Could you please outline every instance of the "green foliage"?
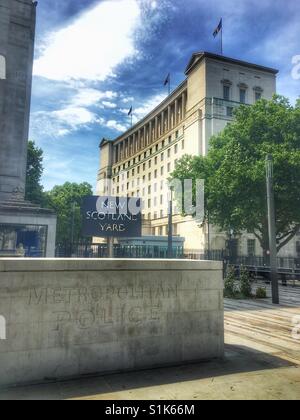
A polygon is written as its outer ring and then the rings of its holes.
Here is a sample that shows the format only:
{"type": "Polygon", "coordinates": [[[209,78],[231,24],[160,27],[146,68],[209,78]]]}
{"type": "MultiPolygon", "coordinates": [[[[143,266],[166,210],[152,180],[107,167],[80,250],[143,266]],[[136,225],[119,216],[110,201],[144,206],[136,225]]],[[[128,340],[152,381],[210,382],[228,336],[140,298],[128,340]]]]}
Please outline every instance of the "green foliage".
{"type": "Polygon", "coordinates": [[[267,297],[267,293],[265,288],[260,288],[262,287],[258,288],[257,287],[256,294],[256,298],[259,299],[266,299],[267,297]]]}
{"type": "Polygon", "coordinates": [[[251,298],[252,296],[252,289],[250,276],[249,272],[245,267],[241,267],[240,278],[240,291],[242,296],[246,298],[251,298]]]}
{"type": "Polygon", "coordinates": [[[247,231],[254,234],[259,241],[264,251],[268,250],[268,233],[266,195],[265,162],[267,154],[272,154],[274,161],[274,181],[277,229],[277,243],[278,251],[297,235],[300,225],[300,100],[294,108],[287,99],[275,95],[271,101],[261,100],[252,106],[241,105],[235,112],[234,121],[230,124],[218,135],[212,138],[209,152],[207,157],[195,157],[185,156],[178,163],[171,179],[205,179],[206,212],[210,212],[210,221],[225,231],[232,229],[237,233],[247,231]]]}
{"type": "Polygon", "coordinates": [[[43,171],[43,153],[42,149],[38,148],[33,141],[29,141],[28,144],[27,158],[26,179],[26,186],[25,199],[35,204],[42,206],[45,204],[43,188],[41,184],[41,179],[43,171]]]}
{"type": "Polygon", "coordinates": [[[71,242],[72,236],[72,232],[73,216],[74,218],[74,233],[73,238],[75,242],[79,241],[83,239],[81,231],[82,229],[82,225],[81,206],[83,197],[93,194],[91,185],[87,183],[76,184],[68,182],[61,186],[55,186],[50,192],[46,193],[47,199],[47,207],[54,209],[58,217],[57,230],[57,243],[66,242],[71,242]]]}
{"type": "Polygon", "coordinates": [[[227,270],[225,281],[224,293],[224,297],[229,298],[235,298],[237,295],[238,291],[236,286],[236,282],[235,271],[234,267],[230,266],[227,270]]]}

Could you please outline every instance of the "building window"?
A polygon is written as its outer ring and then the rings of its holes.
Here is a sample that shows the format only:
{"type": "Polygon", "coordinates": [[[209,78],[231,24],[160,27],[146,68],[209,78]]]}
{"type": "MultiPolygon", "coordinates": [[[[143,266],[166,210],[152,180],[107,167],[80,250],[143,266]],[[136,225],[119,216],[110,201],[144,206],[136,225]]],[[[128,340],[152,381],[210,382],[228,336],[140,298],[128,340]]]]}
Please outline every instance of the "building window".
{"type": "Polygon", "coordinates": [[[147,170],[146,169],[146,164],[144,162],[143,167],[143,171],[147,170]]]}
{"type": "Polygon", "coordinates": [[[140,166],[138,166],[137,171],[138,174],[140,174],[140,166]]]}
{"type": "Polygon", "coordinates": [[[156,148],[156,153],[159,149],[159,145],[157,143],[156,148]]]}
{"type": "Polygon", "coordinates": [[[260,100],[261,100],[262,96],[262,93],[260,92],[255,92],[255,102],[256,102],[260,100]]]}
{"type": "Polygon", "coordinates": [[[173,234],[174,236],[178,235],[178,226],[179,225],[175,224],[173,226],[173,234]]]}
{"type": "Polygon", "coordinates": [[[6,60],[4,56],[0,55],[0,78],[1,80],[5,80],[6,78],[6,60]]]}
{"type": "Polygon", "coordinates": [[[161,167],[161,175],[164,175],[164,167],[161,167]]]}
{"type": "Polygon", "coordinates": [[[230,86],[226,85],[224,85],[223,88],[223,96],[224,100],[225,100],[229,101],[230,99],[230,86]]]}
{"type": "Polygon", "coordinates": [[[155,170],[154,173],[154,177],[157,178],[157,170],[155,170]]]}
{"type": "Polygon", "coordinates": [[[246,90],[244,89],[240,89],[240,103],[245,104],[246,102],[246,90]]]}
{"type": "Polygon", "coordinates": [[[163,139],[162,143],[162,147],[163,149],[165,145],[165,141],[163,139]]]}
{"type": "Polygon", "coordinates": [[[148,208],[151,208],[151,199],[148,199],[148,208]]]}
{"type": "Polygon", "coordinates": [[[167,155],[168,153],[168,158],[170,158],[171,154],[171,149],[168,149],[167,155]]]}
{"type": "Polygon", "coordinates": [[[160,204],[163,205],[163,198],[164,198],[162,194],[160,197],[160,204]]]}
{"type": "Polygon", "coordinates": [[[154,186],[154,191],[156,194],[157,190],[157,183],[155,183],[154,186]]]}
{"type": "Polygon", "coordinates": [[[256,254],[256,240],[254,239],[248,239],[247,244],[247,248],[248,256],[255,256],[256,254]]]}
{"type": "Polygon", "coordinates": [[[227,117],[233,117],[233,107],[227,107],[226,111],[227,115],[227,117]]]}
{"type": "Polygon", "coordinates": [[[300,258],[300,241],[297,241],[296,244],[296,248],[297,258],[300,258]]]}
{"type": "Polygon", "coordinates": [[[151,192],[151,186],[148,186],[148,193],[150,196],[151,192]]]}
{"type": "Polygon", "coordinates": [[[154,200],[154,207],[158,206],[157,205],[157,197],[155,197],[154,200]]]}
{"type": "Polygon", "coordinates": [[[176,144],[174,148],[174,151],[176,155],[178,152],[178,145],[176,144]]]}
{"type": "Polygon", "coordinates": [[[164,153],[162,153],[161,156],[161,161],[165,160],[164,159],[164,153]]]}
{"type": "Polygon", "coordinates": [[[150,159],[149,161],[149,165],[148,163],[149,168],[151,168],[152,161],[150,159]]]}
{"type": "Polygon", "coordinates": [[[179,131],[176,131],[175,136],[176,140],[179,136],[179,131]]]}
{"type": "Polygon", "coordinates": [[[136,170],[132,169],[132,176],[135,176],[135,171],[136,170]]]}
{"type": "Polygon", "coordinates": [[[163,226],[159,227],[159,236],[163,236],[163,227],[161,227],[163,226]]]}
{"type": "Polygon", "coordinates": [[[148,176],[148,180],[151,181],[151,173],[149,173],[148,176]]]}
{"type": "Polygon", "coordinates": [[[169,144],[172,142],[172,137],[170,135],[168,140],[169,144]]]}
{"type": "Polygon", "coordinates": [[[183,151],[185,147],[185,143],[183,139],[182,141],[182,149],[183,151]]]}
{"type": "Polygon", "coordinates": [[[168,172],[172,171],[171,170],[171,165],[169,162],[167,168],[168,172]]]}

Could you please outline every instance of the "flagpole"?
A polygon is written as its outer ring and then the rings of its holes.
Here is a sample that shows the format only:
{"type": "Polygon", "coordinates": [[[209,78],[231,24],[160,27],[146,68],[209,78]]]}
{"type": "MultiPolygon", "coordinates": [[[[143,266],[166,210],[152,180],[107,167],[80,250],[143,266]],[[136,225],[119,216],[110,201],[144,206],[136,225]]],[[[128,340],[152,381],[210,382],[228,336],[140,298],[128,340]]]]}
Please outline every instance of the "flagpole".
{"type": "Polygon", "coordinates": [[[222,21],[221,36],[221,55],[223,55],[223,19],[222,17],[222,21]]]}

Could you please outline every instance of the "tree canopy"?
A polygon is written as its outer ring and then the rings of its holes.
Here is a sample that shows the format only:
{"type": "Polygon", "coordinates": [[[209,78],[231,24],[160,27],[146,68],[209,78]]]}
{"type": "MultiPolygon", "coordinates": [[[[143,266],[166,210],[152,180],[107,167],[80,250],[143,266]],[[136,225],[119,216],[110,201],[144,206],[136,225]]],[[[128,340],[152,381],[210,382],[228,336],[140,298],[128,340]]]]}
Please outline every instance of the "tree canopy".
{"type": "Polygon", "coordinates": [[[276,212],[277,240],[278,251],[291,240],[299,230],[300,226],[300,100],[294,108],[286,98],[276,95],[271,101],[261,100],[252,106],[243,105],[236,109],[233,122],[226,127],[223,132],[211,139],[209,152],[206,157],[184,156],[178,163],[172,175],[172,179],[205,179],[206,215],[210,215],[210,221],[225,231],[233,230],[237,233],[244,231],[255,234],[264,250],[268,250],[268,233],[266,187],[266,154],[272,154],[274,161],[274,181],[276,212]]]}
{"type": "Polygon", "coordinates": [[[83,197],[93,194],[91,185],[85,182],[80,184],[67,182],[61,186],[56,186],[50,191],[46,193],[48,207],[54,209],[58,217],[57,226],[57,243],[66,242],[71,242],[72,238],[75,242],[81,240],[82,236],[81,232],[82,228],[81,206],[83,197]],[[73,235],[71,234],[73,229],[73,235]]]}
{"type": "Polygon", "coordinates": [[[37,147],[33,141],[29,141],[28,144],[27,158],[26,179],[26,186],[25,199],[35,204],[43,206],[44,202],[44,198],[43,187],[41,183],[41,179],[43,172],[43,150],[37,147]]]}

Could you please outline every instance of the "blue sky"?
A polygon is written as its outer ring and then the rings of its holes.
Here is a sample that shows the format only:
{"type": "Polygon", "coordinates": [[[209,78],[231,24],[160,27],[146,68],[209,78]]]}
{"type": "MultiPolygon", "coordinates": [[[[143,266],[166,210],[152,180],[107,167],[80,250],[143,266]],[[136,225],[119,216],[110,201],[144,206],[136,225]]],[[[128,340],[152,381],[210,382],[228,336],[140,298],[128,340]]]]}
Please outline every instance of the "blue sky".
{"type": "Polygon", "coordinates": [[[211,36],[222,15],[224,23],[224,55],[277,68],[281,71],[278,77],[278,93],[288,96],[293,103],[299,95],[300,81],[292,78],[292,57],[300,54],[299,36],[300,2],[295,0],[74,0],[39,0],[30,131],[30,137],[45,151],[43,184],[46,190],[65,182],[89,182],[95,187],[99,161],[99,142],[102,137],[114,138],[129,126],[128,110],[132,104],[135,110],[135,120],[140,119],[167,95],[163,84],[164,78],[171,72],[173,89],[184,79],[184,70],[193,52],[204,50],[219,53],[221,44],[211,36]]]}

